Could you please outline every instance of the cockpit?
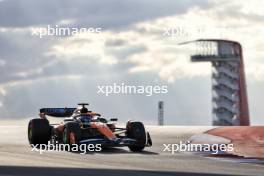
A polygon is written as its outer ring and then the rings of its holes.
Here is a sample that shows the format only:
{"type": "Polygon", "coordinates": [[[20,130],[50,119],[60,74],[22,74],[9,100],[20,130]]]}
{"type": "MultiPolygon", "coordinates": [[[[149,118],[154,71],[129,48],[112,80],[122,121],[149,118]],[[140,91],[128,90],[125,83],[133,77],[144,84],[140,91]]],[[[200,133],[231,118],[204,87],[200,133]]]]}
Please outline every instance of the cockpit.
{"type": "Polygon", "coordinates": [[[80,115],[75,117],[77,121],[78,121],[82,124],[87,125],[91,123],[89,122],[91,122],[93,117],[89,115],[80,115]]]}

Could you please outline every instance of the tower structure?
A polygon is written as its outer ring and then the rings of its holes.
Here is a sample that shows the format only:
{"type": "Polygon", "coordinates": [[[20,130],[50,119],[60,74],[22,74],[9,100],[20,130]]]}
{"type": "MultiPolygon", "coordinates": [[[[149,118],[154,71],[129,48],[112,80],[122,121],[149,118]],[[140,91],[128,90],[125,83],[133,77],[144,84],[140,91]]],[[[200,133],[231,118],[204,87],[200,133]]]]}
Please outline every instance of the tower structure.
{"type": "Polygon", "coordinates": [[[240,43],[234,41],[213,39],[199,39],[201,40],[192,41],[196,43],[196,53],[191,56],[191,62],[212,62],[212,105],[213,125],[221,126],[226,125],[230,126],[237,125],[242,126],[249,125],[249,113],[246,83],[244,68],[243,54],[242,49],[240,43]]]}

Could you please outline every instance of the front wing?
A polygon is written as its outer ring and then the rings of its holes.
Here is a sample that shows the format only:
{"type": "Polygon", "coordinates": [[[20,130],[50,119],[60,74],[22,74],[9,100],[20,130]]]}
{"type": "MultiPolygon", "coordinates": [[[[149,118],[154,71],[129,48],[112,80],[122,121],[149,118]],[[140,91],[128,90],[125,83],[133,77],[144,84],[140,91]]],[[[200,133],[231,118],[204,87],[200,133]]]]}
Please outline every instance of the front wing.
{"type": "Polygon", "coordinates": [[[125,138],[117,138],[113,140],[106,139],[102,138],[97,138],[87,139],[79,141],[80,144],[101,144],[103,146],[114,146],[112,147],[117,146],[115,147],[122,146],[127,146],[135,144],[137,141],[134,139],[132,139],[124,137],[125,138]]]}

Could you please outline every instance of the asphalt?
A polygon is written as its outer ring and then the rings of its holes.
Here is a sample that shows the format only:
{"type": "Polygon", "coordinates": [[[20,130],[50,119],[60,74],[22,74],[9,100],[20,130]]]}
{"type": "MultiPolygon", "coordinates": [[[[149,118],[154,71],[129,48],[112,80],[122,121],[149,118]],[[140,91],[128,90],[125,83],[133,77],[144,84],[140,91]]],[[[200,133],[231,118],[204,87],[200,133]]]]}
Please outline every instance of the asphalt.
{"type": "Polygon", "coordinates": [[[153,142],[153,146],[140,153],[132,153],[126,148],[120,148],[108,149],[101,152],[89,152],[86,154],[67,152],[45,152],[41,154],[35,151],[31,151],[32,148],[28,145],[26,131],[26,123],[0,123],[0,176],[9,176],[40,175],[74,176],[91,175],[95,176],[100,175],[106,175],[110,176],[114,175],[143,176],[166,176],[170,175],[189,176],[207,176],[211,175],[215,176],[232,175],[257,175],[261,176],[264,175],[264,165],[253,163],[246,163],[234,161],[225,161],[215,158],[210,158],[198,155],[177,152],[173,154],[167,151],[163,152],[164,144],[174,144],[186,140],[194,134],[199,134],[211,128],[212,127],[200,127],[166,126],[162,127],[148,126],[147,129],[151,134],[153,142]]]}

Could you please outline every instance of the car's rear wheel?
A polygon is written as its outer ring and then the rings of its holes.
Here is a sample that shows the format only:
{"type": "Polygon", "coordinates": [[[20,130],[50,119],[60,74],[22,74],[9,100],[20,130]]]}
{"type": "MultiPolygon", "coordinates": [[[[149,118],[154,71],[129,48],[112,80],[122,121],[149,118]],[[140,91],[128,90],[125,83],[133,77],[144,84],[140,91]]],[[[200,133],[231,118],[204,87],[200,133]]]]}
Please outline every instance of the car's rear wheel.
{"type": "Polygon", "coordinates": [[[28,125],[28,139],[30,144],[35,144],[33,145],[40,144],[47,144],[51,137],[51,129],[49,123],[50,122],[46,119],[36,119],[38,118],[30,120],[30,121],[28,125]]]}
{"type": "Polygon", "coordinates": [[[145,147],[146,143],[146,133],[144,125],[140,122],[128,122],[126,129],[127,131],[127,137],[133,139],[135,139],[137,142],[135,144],[131,145],[128,146],[131,151],[136,152],[142,151],[145,147]]]}
{"type": "Polygon", "coordinates": [[[71,144],[69,145],[75,144],[79,144],[79,142],[81,139],[81,130],[79,124],[76,122],[69,122],[65,124],[65,127],[63,133],[63,143],[66,144],[71,144]]]}

